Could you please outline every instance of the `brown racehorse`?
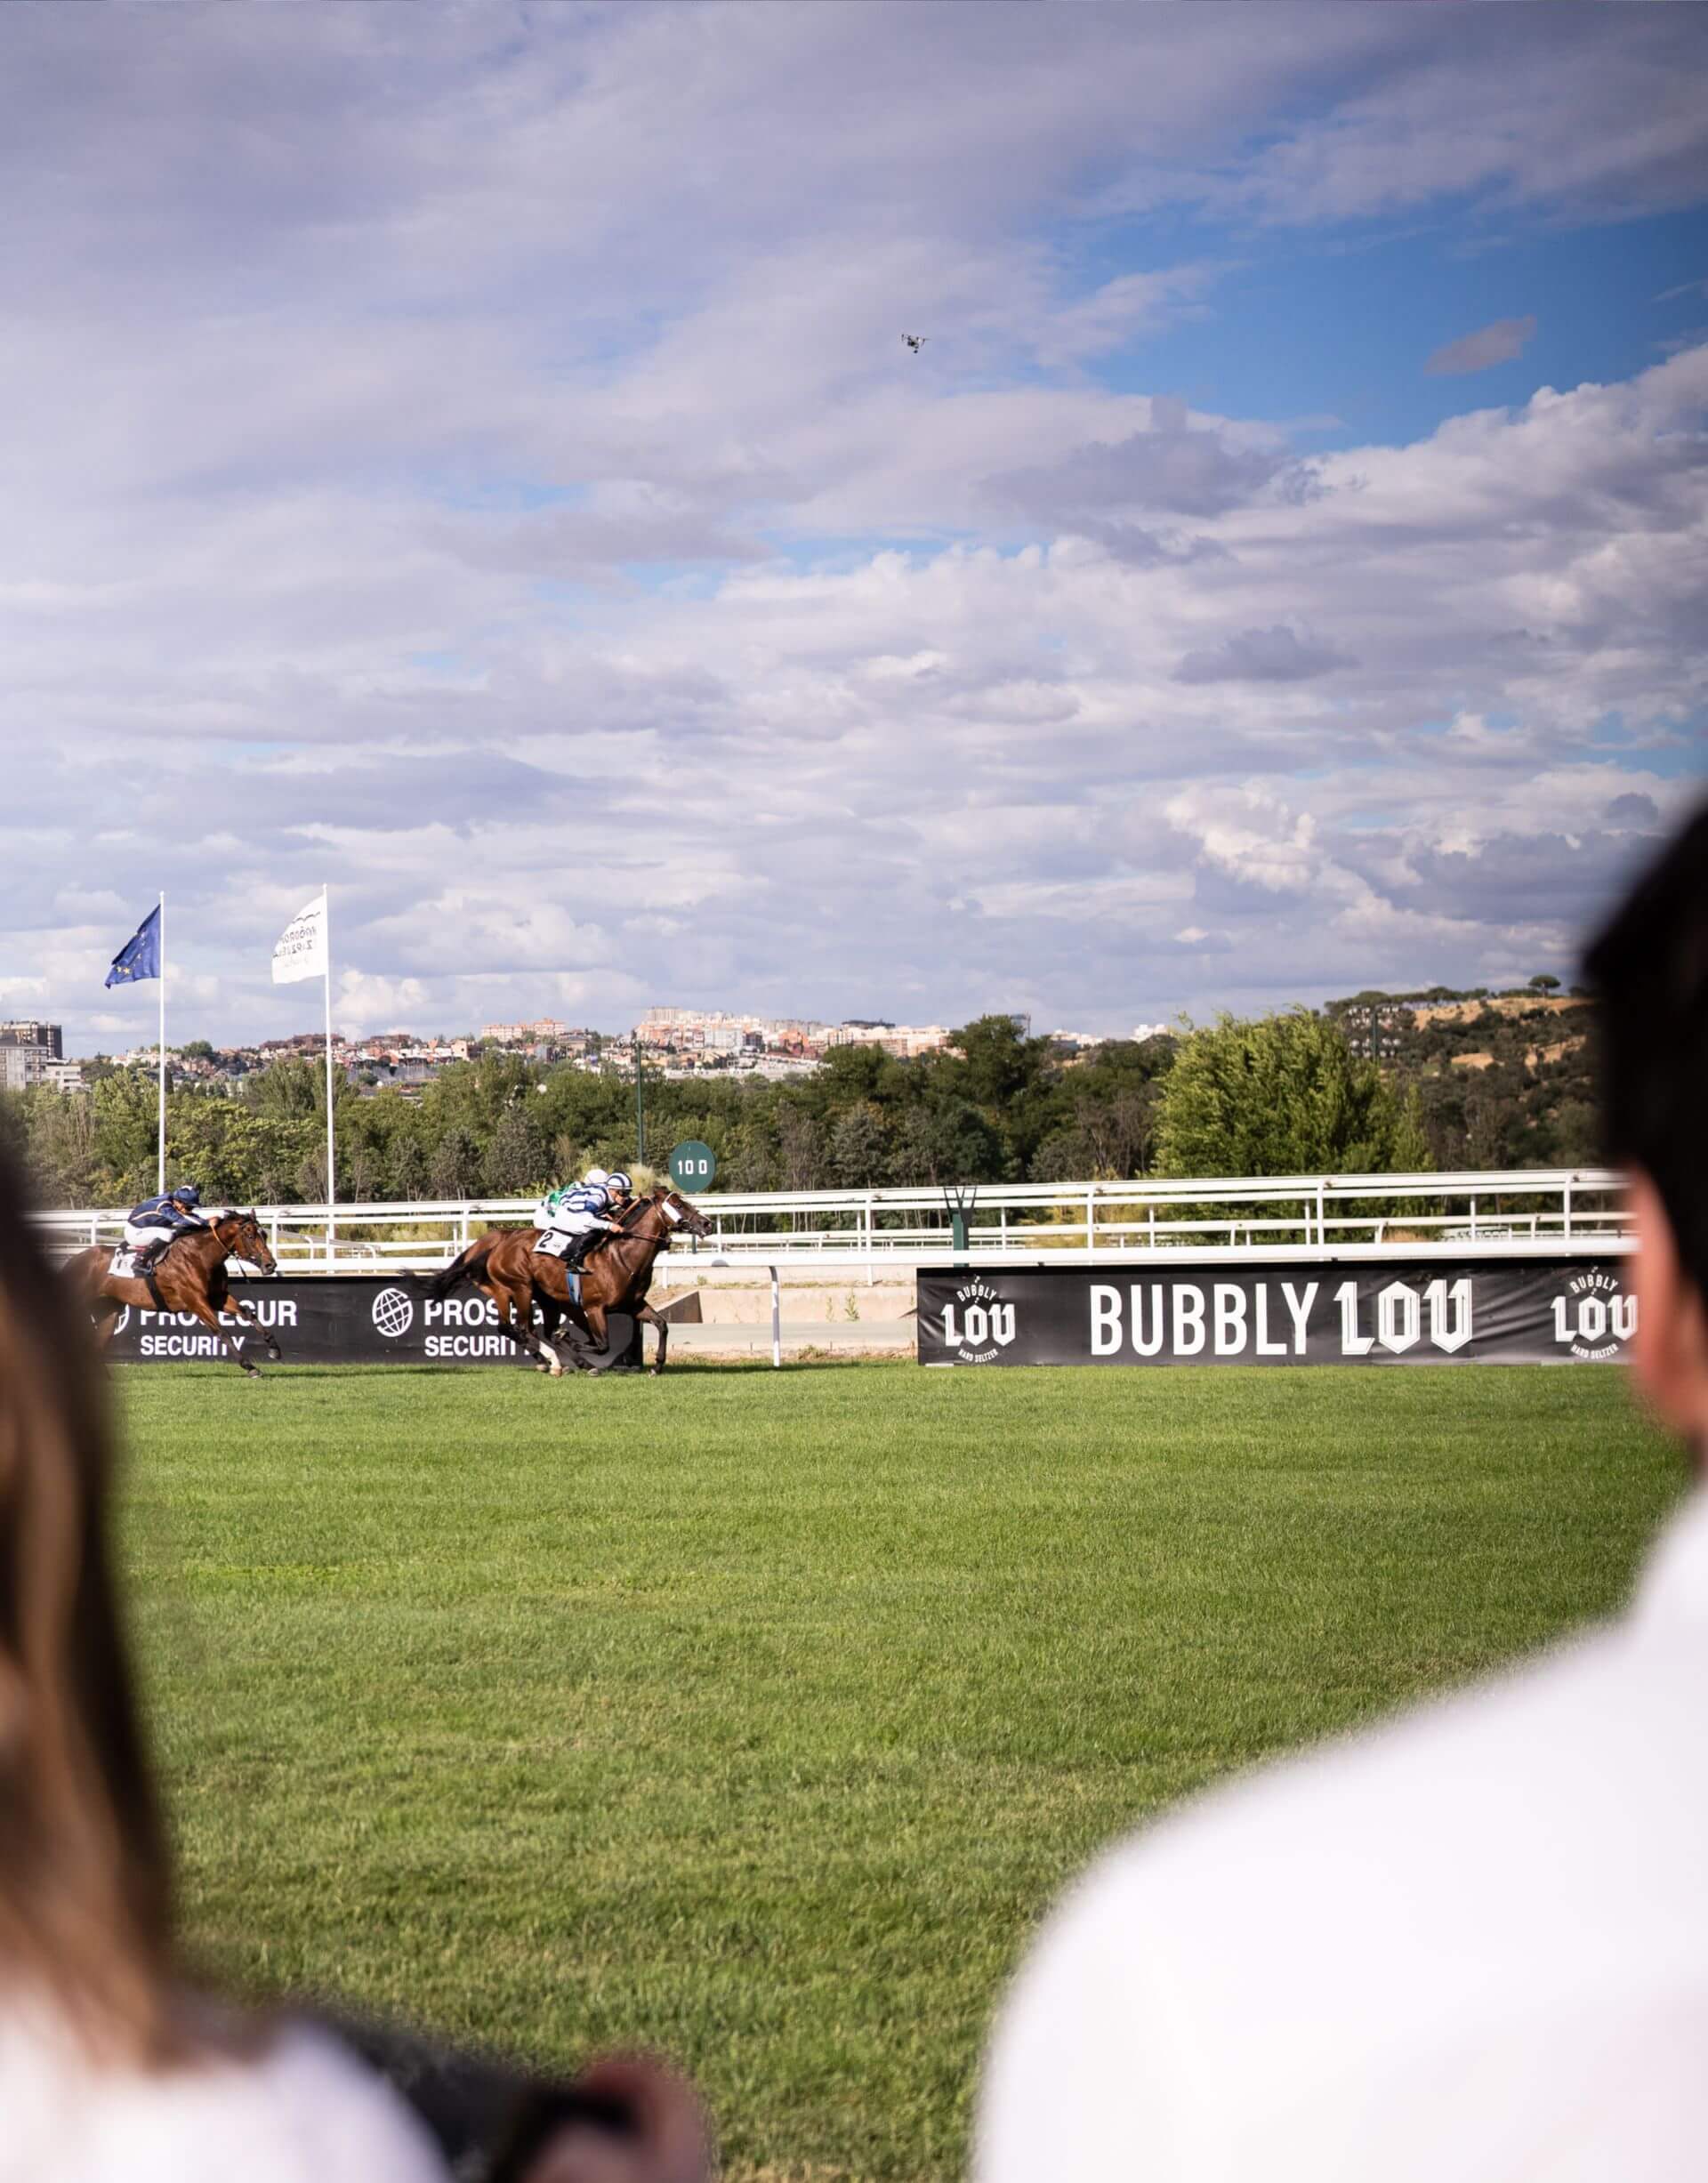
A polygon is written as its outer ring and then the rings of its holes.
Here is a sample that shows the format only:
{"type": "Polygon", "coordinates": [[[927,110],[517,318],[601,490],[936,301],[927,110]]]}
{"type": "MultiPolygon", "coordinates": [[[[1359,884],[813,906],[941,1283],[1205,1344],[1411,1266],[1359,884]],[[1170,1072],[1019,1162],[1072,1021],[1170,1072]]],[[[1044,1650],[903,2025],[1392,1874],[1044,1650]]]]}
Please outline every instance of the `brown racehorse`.
{"type": "Polygon", "coordinates": [[[98,1345],[104,1349],[110,1341],[121,1311],[126,1307],[193,1315],[224,1341],[229,1353],[248,1376],[259,1376],[257,1369],[231,1343],[220,1315],[229,1310],[241,1325],[260,1333],[272,1362],[282,1361],[275,1336],[254,1318],[247,1304],[230,1297],[227,1271],[227,1260],[236,1258],[258,1266],[264,1274],[277,1273],[277,1263],[254,1212],[228,1212],[176,1237],[152,1268],[152,1283],[136,1276],[114,1276],[110,1271],[111,1248],[100,1245],[69,1259],[63,1271],[74,1292],[96,1323],[98,1345]]]}
{"type": "Polygon", "coordinates": [[[503,1330],[553,1376],[561,1376],[562,1362],[550,1342],[560,1317],[566,1316],[584,1330],[597,1350],[607,1348],[608,1314],[620,1311],[655,1329],[658,1341],[653,1375],[665,1368],[668,1327],[646,1300],[655,1261],[678,1225],[697,1236],[712,1233],[712,1223],[668,1184],[661,1184],[636,1199],[620,1217],[620,1231],[592,1249],[582,1270],[580,1304],[572,1302],[563,1262],[536,1251],[539,1229],[489,1229],[429,1284],[429,1293],[441,1299],[463,1279],[471,1279],[495,1303],[503,1330]],[[532,1333],[532,1306],[538,1300],[547,1324],[544,1344],[532,1333]]]}

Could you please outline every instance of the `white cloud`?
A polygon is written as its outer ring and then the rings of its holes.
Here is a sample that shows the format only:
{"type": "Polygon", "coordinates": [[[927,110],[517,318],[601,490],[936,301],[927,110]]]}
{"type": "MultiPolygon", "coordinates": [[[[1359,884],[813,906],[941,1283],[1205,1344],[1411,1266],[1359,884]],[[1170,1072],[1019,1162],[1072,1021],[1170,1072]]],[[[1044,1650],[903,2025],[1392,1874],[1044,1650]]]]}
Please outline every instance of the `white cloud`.
{"type": "Polygon", "coordinates": [[[1263,11],[1237,46],[1203,12],[917,9],[884,41],[859,9],[737,6],[536,12],[318,9],[112,12],[94,36],[62,11],[13,12],[0,162],[17,214],[0,242],[15,308],[0,334],[0,400],[28,425],[8,447],[0,984],[102,1035],[153,1006],[101,996],[105,963],[163,882],[185,1035],[297,1026],[314,999],[267,983],[268,952],[286,917],[332,879],[339,1019],[360,1028],[570,1010],[615,1026],[657,996],[949,1018],[1003,1001],[1113,1027],[1159,1008],[1462,972],[1546,945],[1558,954],[1642,837],[1679,805],[1701,704],[1707,351],[1690,349],[1638,378],[1462,415],[1420,441],[1304,458],[1281,425],[1144,388],[1142,339],[1217,302],[1232,263],[1183,241],[1178,261],[1089,273],[1074,244],[1122,204],[1217,205],[1261,222],[1348,216],[1463,197],[1624,210],[1695,189],[1703,122],[1678,94],[1696,32],[1683,18],[1428,23],[1414,10],[1263,11]],[[1533,62],[1534,99],[1494,59],[1533,62]],[[1127,349],[1116,385],[1091,367],[1127,349]]]}

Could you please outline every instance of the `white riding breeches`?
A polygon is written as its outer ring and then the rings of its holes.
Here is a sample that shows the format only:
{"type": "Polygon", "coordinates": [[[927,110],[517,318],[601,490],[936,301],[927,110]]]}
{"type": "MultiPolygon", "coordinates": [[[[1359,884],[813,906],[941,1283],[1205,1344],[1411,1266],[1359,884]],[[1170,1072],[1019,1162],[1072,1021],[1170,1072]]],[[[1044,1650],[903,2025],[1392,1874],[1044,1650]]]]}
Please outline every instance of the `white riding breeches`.
{"type": "Polygon", "coordinates": [[[169,1231],[158,1227],[141,1227],[126,1220],[124,1229],[123,1239],[125,1248],[133,1252],[165,1237],[169,1231]]]}
{"type": "Polygon", "coordinates": [[[539,1248],[554,1256],[563,1256],[572,1245],[592,1231],[604,1232],[608,1225],[600,1216],[584,1212],[570,1212],[558,1214],[550,1223],[543,1223],[545,1232],[539,1248]]]}

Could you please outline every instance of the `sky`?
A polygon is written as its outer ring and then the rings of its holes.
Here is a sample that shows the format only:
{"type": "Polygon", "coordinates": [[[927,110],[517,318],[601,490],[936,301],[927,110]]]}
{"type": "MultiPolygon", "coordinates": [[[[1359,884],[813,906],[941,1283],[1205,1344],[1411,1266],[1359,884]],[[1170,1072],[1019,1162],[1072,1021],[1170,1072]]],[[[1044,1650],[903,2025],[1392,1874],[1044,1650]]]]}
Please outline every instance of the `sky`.
{"type": "Polygon", "coordinates": [[[1708,10],[1673,6],[727,4],[66,7],[23,0],[1,11],[0,447],[0,1013],[62,1019],[74,1052],[151,1040],[157,988],[102,989],[107,963],[165,889],[170,1038],[234,1043],[315,1026],[318,991],[270,984],[271,943],[328,882],[340,1027],[448,1029],[546,1014],[619,1030],[653,1003],[955,1024],[994,1008],[1092,1033],[1383,988],[1573,977],[1584,933],[1708,780],[1708,10]]]}

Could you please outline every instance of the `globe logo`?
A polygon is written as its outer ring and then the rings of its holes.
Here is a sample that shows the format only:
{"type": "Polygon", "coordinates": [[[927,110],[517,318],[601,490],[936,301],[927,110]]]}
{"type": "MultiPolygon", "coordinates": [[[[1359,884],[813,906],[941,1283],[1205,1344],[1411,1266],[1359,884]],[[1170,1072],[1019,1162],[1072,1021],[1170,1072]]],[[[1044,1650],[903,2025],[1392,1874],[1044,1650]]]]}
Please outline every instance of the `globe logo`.
{"type": "Polygon", "coordinates": [[[409,1330],[415,1317],[415,1301],[402,1289],[392,1286],[382,1290],[374,1300],[371,1314],[373,1324],[382,1335],[391,1339],[400,1337],[409,1330]]]}

